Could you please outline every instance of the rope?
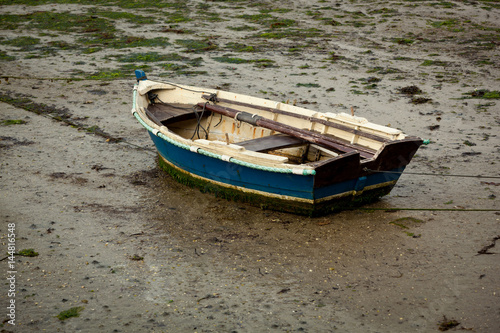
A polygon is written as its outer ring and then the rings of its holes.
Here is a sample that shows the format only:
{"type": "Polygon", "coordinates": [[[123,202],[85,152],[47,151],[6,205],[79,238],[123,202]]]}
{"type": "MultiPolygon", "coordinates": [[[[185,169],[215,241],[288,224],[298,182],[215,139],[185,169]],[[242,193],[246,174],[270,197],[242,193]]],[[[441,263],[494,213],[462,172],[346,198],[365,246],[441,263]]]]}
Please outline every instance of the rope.
{"type": "MultiPolygon", "coordinates": [[[[196,105],[191,108],[187,108],[175,106],[164,102],[160,99],[158,95],[148,91],[148,97],[152,104],[159,104],[171,107],[177,109],[186,110],[191,109],[193,112],[197,120],[197,124],[194,131],[192,137],[189,139],[193,140],[196,135],[199,140],[200,136],[200,127],[205,133],[205,139],[209,138],[208,137],[208,132],[201,124],[204,113],[206,109],[205,107],[208,102],[206,102],[202,110],[200,115],[196,109],[196,105]]],[[[209,99],[214,101],[216,98],[216,94],[211,94],[209,99]]],[[[194,91],[193,89],[189,91],[194,91]]],[[[188,90],[190,89],[185,89],[188,90]]]]}
{"type": "MultiPolygon", "coordinates": [[[[206,91],[201,91],[195,90],[180,86],[176,84],[169,82],[164,82],[167,84],[174,86],[178,88],[197,93],[206,93],[206,91]]],[[[212,93],[211,95],[213,95],[212,93]]]]}
{"type": "Polygon", "coordinates": [[[197,124],[195,128],[194,132],[191,138],[190,138],[192,141],[196,134],[199,140],[200,137],[200,135],[199,131],[201,127],[205,133],[205,139],[208,139],[208,131],[201,125],[201,121],[203,117],[204,113],[206,109],[206,104],[209,102],[206,102],[203,107],[201,114],[200,116],[196,110],[196,106],[193,107],[193,111],[197,119],[197,124]]]}
{"type": "MultiPolygon", "coordinates": [[[[427,173],[409,172],[405,171],[404,174],[421,175],[428,176],[432,176],[453,177],[457,177],[478,178],[485,178],[496,179],[500,179],[500,176],[496,176],[474,175],[470,175],[448,174],[443,174],[427,173]]],[[[384,171],[374,170],[366,168],[362,169],[367,172],[380,173],[401,174],[403,174],[403,172],[393,171],[384,171]]]]}
{"type": "Polygon", "coordinates": [[[376,211],[448,211],[471,212],[493,212],[500,211],[500,209],[488,209],[472,208],[468,209],[464,208],[404,208],[400,207],[388,208],[378,208],[358,207],[347,209],[344,210],[353,210],[376,211]]]}

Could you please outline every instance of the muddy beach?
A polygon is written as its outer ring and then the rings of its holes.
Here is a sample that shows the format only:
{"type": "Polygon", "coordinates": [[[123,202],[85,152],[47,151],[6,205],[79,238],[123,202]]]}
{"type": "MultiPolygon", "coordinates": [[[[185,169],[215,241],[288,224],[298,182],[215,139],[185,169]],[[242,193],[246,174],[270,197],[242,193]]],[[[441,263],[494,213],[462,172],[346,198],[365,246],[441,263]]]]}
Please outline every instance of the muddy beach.
{"type": "Polygon", "coordinates": [[[2,251],[0,266],[5,279],[0,294],[3,332],[427,332],[446,331],[497,332],[500,326],[500,171],[500,107],[500,3],[493,1],[288,1],[279,3],[268,1],[25,1],[0,1],[0,232],[2,251]],[[315,218],[280,213],[218,198],[177,183],[157,167],[156,151],[144,128],[130,115],[135,68],[144,69],[150,78],[220,89],[292,103],[325,112],[350,112],[351,106],[359,116],[432,141],[420,149],[391,194],[364,208],[315,218]]]}

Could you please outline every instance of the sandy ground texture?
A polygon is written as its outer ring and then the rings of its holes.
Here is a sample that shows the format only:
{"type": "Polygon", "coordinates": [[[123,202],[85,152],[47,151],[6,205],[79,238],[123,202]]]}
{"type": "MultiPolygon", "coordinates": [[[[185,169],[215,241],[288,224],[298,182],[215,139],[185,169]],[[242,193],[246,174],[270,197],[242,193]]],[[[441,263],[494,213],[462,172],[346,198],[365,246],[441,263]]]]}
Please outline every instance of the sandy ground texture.
{"type": "Polygon", "coordinates": [[[499,167],[500,5],[498,1],[175,1],[0,1],[0,219],[2,287],[0,291],[1,332],[423,332],[445,331],[498,332],[500,327],[500,262],[499,167]],[[312,218],[274,212],[216,198],[176,183],[157,168],[155,150],[146,132],[130,113],[135,68],[145,69],[150,78],[221,89],[283,101],[325,112],[348,112],[352,106],[356,114],[432,141],[420,150],[391,194],[368,208],[312,218]]]}

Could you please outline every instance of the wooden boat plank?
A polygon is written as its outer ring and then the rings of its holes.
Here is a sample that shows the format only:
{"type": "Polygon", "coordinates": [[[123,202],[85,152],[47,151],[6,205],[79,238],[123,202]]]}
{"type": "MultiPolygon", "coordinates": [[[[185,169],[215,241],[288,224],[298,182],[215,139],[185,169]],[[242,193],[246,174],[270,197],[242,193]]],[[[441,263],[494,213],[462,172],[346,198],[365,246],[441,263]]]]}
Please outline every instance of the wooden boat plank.
{"type": "Polygon", "coordinates": [[[373,170],[389,170],[406,166],[412,159],[414,155],[423,142],[422,139],[415,137],[407,137],[407,138],[389,143],[385,143],[374,157],[373,159],[362,161],[363,167],[373,170]]]}
{"type": "MultiPolygon", "coordinates": [[[[147,109],[157,120],[164,124],[172,123],[173,122],[191,119],[195,118],[195,112],[192,105],[186,104],[150,104],[147,109]]],[[[208,115],[209,111],[205,114],[208,115]]]]}
{"type": "MultiPolygon", "coordinates": [[[[330,134],[324,133],[320,135],[333,139],[332,140],[338,141],[337,142],[342,145],[352,146],[355,148],[359,148],[362,153],[362,156],[365,158],[369,157],[368,158],[373,156],[377,151],[368,147],[362,146],[356,145],[358,144],[353,144],[346,140],[342,139],[330,134]],[[368,155],[371,154],[372,156],[368,155]]],[[[316,132],[316,133],[320,134],[317,132],[316,132]]]]}
{"type": "Polygon", "coordinates": [[[276,134],[278,135],[265,136],[265,137],[248,140],[242,142],[238,142],[237,145],[245,147],[245,149],[257,152],[265,152],[277,149],[287,148],[304,144],[306,142],[298,138],[283,134],[276,134]]]}
{"type": "Polygon", "coordinates": [[[338,156],[328,160],[308,163],[315,168],[316,172],[314,187],[317,188],[327,186],[334,183],[359,177],[361,171],[360,160],[360,156],[359,152],[350,152],[338,156]]]}

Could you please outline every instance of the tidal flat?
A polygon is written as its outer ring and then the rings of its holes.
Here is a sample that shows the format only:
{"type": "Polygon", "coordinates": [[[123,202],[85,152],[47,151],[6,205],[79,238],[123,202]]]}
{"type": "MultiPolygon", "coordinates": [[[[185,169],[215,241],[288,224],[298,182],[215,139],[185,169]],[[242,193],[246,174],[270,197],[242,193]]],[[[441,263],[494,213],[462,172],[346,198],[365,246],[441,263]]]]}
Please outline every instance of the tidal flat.
{"type": "Polygon", "coordinates": [[[500,190],[500,66],[500,4],[496,1],[328,1],[172,0],[166,1],[0,0],[0,206],[1,268],[7,276],[10,226],[15,224],[15,296],[9,296],[8,280],[0,290],[0,305],[5,309],[15,300],[15,319],[5,316],[0,325],[4,332],[309,332],[413,332],[462,331],[496,333],[500,324],[500,190]],[[420,149],[391,194],[369,206],[316,218],[279,213],[219,198],[178,183],[158,168],[156,152],[146,132],[131,114],[134,69],[143,69],[151,79],[226,90],[291,103],[324,112],[354,112],[357,116],[431,140],[431,144],[420,149]]]}

